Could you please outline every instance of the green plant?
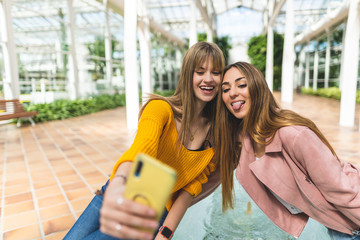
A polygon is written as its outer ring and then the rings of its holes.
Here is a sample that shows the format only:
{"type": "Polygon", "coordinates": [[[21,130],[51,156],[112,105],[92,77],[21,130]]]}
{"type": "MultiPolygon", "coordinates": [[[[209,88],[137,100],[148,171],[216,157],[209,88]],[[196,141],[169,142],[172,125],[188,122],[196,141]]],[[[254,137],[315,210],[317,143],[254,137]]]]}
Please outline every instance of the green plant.
{"type": "MultiPolygon", "coordinates": [[[[252,64],[258,68],[265,76],[266,64],[267,40],[267,35],[262,35],[252,37],[248,43],[248,52],[247,52],[252,64]]],[[[274,50],[273,73],[273,77],[274,81],[273,88],[275,90],[279,89],[281,85],[282,58],[283,54],[283,41],[284,43],[283,35],[274,32],[274,50]]]]}
{"type": "MultiPolygon", "coordinates": [[[[339,88],[337,87],[331,87],[326,89],[324,88],[318,88],[318,89],[314,91],[312,88],[308,88],[302,87],[301,89],[301,93],[303,94],[312,95],[339,100],[341,99],[341,92],[339,88]]],[[[359,103],[360,103],[360,91],[357,91],[356,96],[356,102],[359,103]]]]}
{"type": "MultiPolygon", "coordinates": [[[[222,51],[224,55],[226,63],[227,64],[229,64],[228,59],[229,61],[229,52],[232,47],[231,43],[230,45],[230,40],[228,36],[224,36],[220,37],[215,37],[213,40],[214,43],[217,44],[222,51]]],[[[199,33],[198,36],[198,41],[207,41],[207,34],[205,33],[199,33]]]]}
{"type": "Polygon", "coordinates": [[[32,119],[36,122],[43,122],[55,120],[59,120],[74,117],[92,113],[107,109],[110,109],[125,105],[125,94],[116,94],[114,95],[105,95],[95,96],[88,99],[84,99],[68,100],[67,99],[57,100],[51,103],[39,104],[31,104],[25,109],[28,111],[37,111],[39,114],[32,119]]]}

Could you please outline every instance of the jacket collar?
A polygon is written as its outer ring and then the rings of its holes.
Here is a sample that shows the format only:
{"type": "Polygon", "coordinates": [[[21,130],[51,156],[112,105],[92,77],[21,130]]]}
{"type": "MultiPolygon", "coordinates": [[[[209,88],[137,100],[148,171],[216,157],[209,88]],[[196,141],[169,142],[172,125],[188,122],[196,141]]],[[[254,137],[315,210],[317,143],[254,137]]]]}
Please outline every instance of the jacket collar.
{"type": "MultiPolygon", "coordinates": [[[[278,129],[275,133],[273,140],[266,145],[265,147],[265,151],[266,153],[277,152],[281,152],[282,150],[282,144],[279,133],[279,131],[278,129]]],[[[245,138],[239,139],[242,141],[243,147],[245,147],[248,152],[249,150],[252,154],[253,153],[253,149],[250,136],[246,133],[244,137],[245,138]]],[[[268,141],[271,139],[269,138],[266,140],[268,141]]]]}
{"type": "MultiPolygon", "coordinates": [[[[275,133],[274,137],[272,141],[266,145],[265,150],[266,153],[273,152],[281,152],[282,148],[282,144],[279,133],[279,131],[278,129],[275,133]]],[[[268,141],[271,139],[269,138],[266,140],[268,141]]]]}

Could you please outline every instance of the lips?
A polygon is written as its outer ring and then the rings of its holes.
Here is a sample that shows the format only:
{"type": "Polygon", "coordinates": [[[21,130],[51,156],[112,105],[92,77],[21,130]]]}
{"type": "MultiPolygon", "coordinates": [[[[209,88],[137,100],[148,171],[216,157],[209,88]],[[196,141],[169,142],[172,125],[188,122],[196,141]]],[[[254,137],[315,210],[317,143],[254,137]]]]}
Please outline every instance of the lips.
{"type": "Polygon", "coordinates": [[[235,101],[231,103],[231,105],[234,111],[236,111],[240,110],[245,103],[245,101],[235,101]]]}
{"type": "Polygon", "coordinates": [[[213,92],[215,88],[214,86],[200,86],[199,88],[204,92],[209,93],[213,92]]]}

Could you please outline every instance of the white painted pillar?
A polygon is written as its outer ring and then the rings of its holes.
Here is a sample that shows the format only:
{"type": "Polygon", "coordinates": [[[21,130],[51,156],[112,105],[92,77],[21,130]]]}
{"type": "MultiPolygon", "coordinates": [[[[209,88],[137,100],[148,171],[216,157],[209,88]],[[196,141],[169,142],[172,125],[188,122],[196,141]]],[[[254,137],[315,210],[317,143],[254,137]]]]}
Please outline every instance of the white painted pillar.
{"type": "Polygon", "coordinates": [[[288,0],[286,10],[286,24],[285,28],[284,47],[283,59],[282,68],[281,101],[288,103],[292,103],[293,99],[294,72],[295,55],[294,44],[294,13],[293,0],[288,0]]]}
{"type": "Polygon", "coordinates": [[[109,88],[110,94],[114,94],[113,83],[113,69],[112,64],[113,66],[112,57],[112,40],[110,26],[109,6],[109,4],[108,0],[103,0],[104,7],[105,11],[105,40],[104,38],[105,44],[105,49],[106,69],[106,78],[109,85],[109,88]]]}
{"type": "Polygon", "coordinates": [[[318,41],[316,44],[316,47],[314,55],[314,59],[313,74],[313,90],[315,91],[317,90],[318,76],[319,57],[318,48],[318,41]]]}
{"type": "Polygon", "coordinates": [[[137,1],[129,0],[124,0],[124,59],[125,77],[126,99],[127,128],[132,129],[137,129],[138,122],[139,102],[138,75],[137,50],[137,40],[136,36],[137,28],[137,1]]]}
{"type": "MultiPolygon", "coordinates": [[[[267,21],[267,43],[266,62],[266,81],[271,92],[273,91],[273,73],[274,49],[274,45],[273,28],[274,27],[269,24],[269,21],[267,21]]],[[[269,0],[268,3],[268,16],[264,16],[268,19],[272,17],[274,5],[274,0],[269,0]]]]}
{"type": "Polygon", "coordinates": [[[304,44],[301,48],[299,56],[299,60],[298,77],[298,81],[297,86],[301,86],[302,78],[304,70],[305,59],[306,55],[305,53],[304,44]]]}
{"type": "Polygon", "coordinates": [[[331,47],[331,38],[330,31],[328,30],[326,31],[327,35],[327,44],[326,48],[325,63],[325,75],[324,84],[324,88],[328,88],[329,86],[329,81],[330,65],[330,61],[331,55],[330,57],[331,51],[330,53],[331,47]]]}
{"type": "Polygon", "coordinates": [[[356,89],[358,73],[359,53],[360,29],[360,23],[359,4],[360,0],[352,0],[350,4],[347,22],[347,29],[346,33],[345,40],[344,62],[342,66],[343,70],[342,91],[340,109],[340,126],[346,126],[353,127],[355,122],[356,93],[356,89]]]}
{"type": "Polygon", "coordinates": [[[149,26],[149,19],[147,14],[147,10],[146,1],[142,0],[139,8],[139,12],[141,21],[139,21],[139,26],[138,30],[140,50],[141,66],[142,91],[142,95],[143,103],[146,98],[148,94],[153,92],[152,80],[151,61],[151,40],[149,26]]]}
{"type": "Polygon", "coordinates": [[[305,73],[305,88],[308,89],[309,87],[310,71],[310,57],[308,53],[307,52],[306,57],[305,73]]]}
{"type": "Polygon", "coordinates": [[[77,57],[76,51],[76,47],[75,26],[76,28],[75,21],[75,17],[73,7],[73,0],[69,0],[67,1],[68,5],[69,19],[70,33],[71,39],[70,37],[71,44],[71,48],[69,49],[71,54],[71,68],[72,75],[69,79],[69,95],[72,100],[79,98],[79,75],[77,57]]]}
{"type": "Polygon", "coordinates": [[[189,43],[189,47],[190,47],[196,43],[197,43],[197,28],[196,23],[197,25],[196,14],[196,5],[195,0],[191,0],[189,1],[190,7],[190,30],[189,43]]]}
{"type": "Polygon", "coordinates": [[[344,64],[344,60],[345,44],[345,39],[347,27],[347,20],[344,21],[344,26],[342,38],[342,46],[341,63],[340,69],[339,84],[339,88],[341,91],[342,87],[343,75],[344,67],[343,69],[344,64]]]}
{"type": "Polygon", "coordinates": [[[4,0],[0,2],[0,18],[1,44],[3,53],[5,74],[4,75],[3,83],[4,99],[20,99],[19,75],[18,70],[18,66],[15,42],[12,22],[11,9],[11,0],[4,0]]]}

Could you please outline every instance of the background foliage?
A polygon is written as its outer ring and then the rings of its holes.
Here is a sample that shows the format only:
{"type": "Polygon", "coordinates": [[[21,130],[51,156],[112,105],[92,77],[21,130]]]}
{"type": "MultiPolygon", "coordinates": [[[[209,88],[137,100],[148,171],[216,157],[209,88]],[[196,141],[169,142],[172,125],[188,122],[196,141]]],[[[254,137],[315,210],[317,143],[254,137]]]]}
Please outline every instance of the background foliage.
{"type": "Polygon", "coordinates": [[[32,119],[36,122],[42,122],[54,120],[59,120],[79,116],[96,112],[107,109],[110,109],[125,105],[125,94],[116,94],[114,95],[107,95],[95,96],[88,99],[82,99],[70,100],[66,99],[60,100],[56,100],[52,103],[36,104],[32,104],[25,108],[28,111],[37,111],[39,114],[32,119]]]}
{"type": "MultiPolygon", "coordinates": [[[[229,64],[229,52],[232,47],[231,43],[230,45],[230,40],[228,36],[224,36],[220,37],[215,37],[213,40],[214,43],[217,44],[222,51],[224,55],[226,63],[227,64],[229,64]]],[[[198,36],[198,41],[207,41],[207,34],[205,33],[199,33],[198,36]]]]}
{"type": "MultiPolygon", "coordinates": [[[[252,37],[248,43],[248,52],[247,52],[252,64],[258,68],[263,73],[265,77],[266,63],[267,41],[267,36],[262,34],[261,35],[252,37]]],[[[281,76],[282,66],[283,48],[283,44],[284,40],[283,35],[274,32],[274,64],[273,71],[274,77],[273,90],[279,90],[281,86],[281,76]]]]}

